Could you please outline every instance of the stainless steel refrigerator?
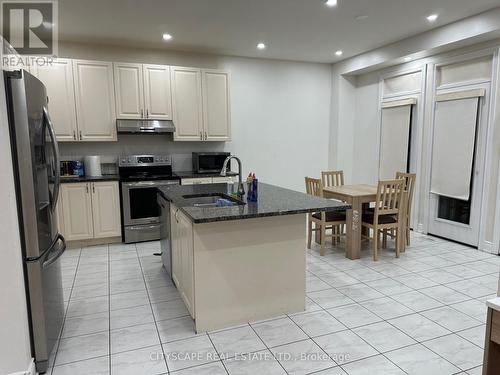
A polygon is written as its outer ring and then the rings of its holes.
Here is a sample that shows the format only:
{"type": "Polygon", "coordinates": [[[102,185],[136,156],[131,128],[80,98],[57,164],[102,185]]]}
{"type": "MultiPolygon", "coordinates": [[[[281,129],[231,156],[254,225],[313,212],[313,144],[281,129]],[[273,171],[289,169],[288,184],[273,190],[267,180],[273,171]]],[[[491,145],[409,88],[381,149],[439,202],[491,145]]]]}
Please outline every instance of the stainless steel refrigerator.
{"type": "Polygon", "coordinates": [[[49,115],[47,94],[44,85],[36,78],[25,71],[4,72],[15,182],[20,232],[31,335],[32,352],[38,372],[42,373],[47,370],[49,357],[60,333],[64,317],[64,308],[60,258],[66,247],[64,239],[58,231],[56,206],[59,194],[60,178],[59,153],[54,131],[49,115]]]}

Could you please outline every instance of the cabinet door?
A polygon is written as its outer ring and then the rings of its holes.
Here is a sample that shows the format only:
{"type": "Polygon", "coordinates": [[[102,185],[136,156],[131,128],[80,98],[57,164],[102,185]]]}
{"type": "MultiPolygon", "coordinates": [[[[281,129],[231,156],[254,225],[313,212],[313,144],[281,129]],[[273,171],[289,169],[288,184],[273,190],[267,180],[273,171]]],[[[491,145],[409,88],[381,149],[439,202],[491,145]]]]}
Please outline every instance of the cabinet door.
{"type": "Polygon", "coordinates": [[[61,193],[63,221],[64,229],[66,236],[66,240],[81,240],[93,238],[93,226],[92,209],[90,189],[90,183],[68,183],[61,185],[61,193]]]}
{"type": "Polygon", "coordinates": [[[144,108],[144,97],[142,64],[120,63],[113,63],[115,92],[116,110],[117,118],[130,119],[139,119],[145,117],[144,108]]]}
{"type": "Polygon", "coordinates": [[[179,237],[181,241],[180,252],[181,250],[181,281],[182,287],[180,292],[188,310],[193,318],[195,310],[194,301],[194,281],[193,234],[193,229],[191,221],[183,214],[179,213],[178,217],[181,233],[179,237]]]}
{"type": "Polygon", "coordinates": [[[68,59],[54,59],[53,64],[41,66],[33,65],[30,70],[46,87],[48,99],[48,107],[58,141],[77,141],[77,121],[75,104],[74,85],[72,65],[72,60],[68,59]]]}
{"type": "Polygon", "coordinates": [[[171,71],[172,93],[173,119],[176,129],[174,135],[174,140],[183,141],[199,141],[203,140],[203,136],[201,86],[201,72],[199,69],[191,68],[172,67],[171,71]]]}
{"type": "Polygon", "coordinates": [[[170,206],[171,236],[171,240],[172,264],[172,278],[180,293],[181,293],[182,284],[181,283],[181,254],[179,246],[180,242],[179,237],[179,233],[178,210],[172,203],[170,206]]]}
{"type": "Polygon", "coordinates": [[[78,60],[74,60],[73,64],[75,84],[75,93],[77,117],[79,133],[78,136],[79,140],[88,141],[116,141],[116,128],[115,123],[116,119],[113,80],[113,70],[112,63],[106,62],[78,60]]]}
{"type": "Polygon", "coordinates": [[[228,72],[213,70],[202,70],[203,104],[204,139],[210,141],[225,141],[230,140],[231,134],[230,107],[229,74],[228,72]]]}
{"type": "Polygon", "coordinates": [[[144,87],[144,96],[146,112],[146,117],[152,119],[163,119],[172,120],[171,86],[170,75],[170,67],[161,65],[148,65],[143,65],[144,87]]]}
{"type": "Polygon", "coordinates": [[[119,187],[117,181],[110,181],[106,182],[96,182],[92,183],[92,206],[93,218],[94,238],[101,238],[121,236],[120,202],[119,199],[119,187]]]}

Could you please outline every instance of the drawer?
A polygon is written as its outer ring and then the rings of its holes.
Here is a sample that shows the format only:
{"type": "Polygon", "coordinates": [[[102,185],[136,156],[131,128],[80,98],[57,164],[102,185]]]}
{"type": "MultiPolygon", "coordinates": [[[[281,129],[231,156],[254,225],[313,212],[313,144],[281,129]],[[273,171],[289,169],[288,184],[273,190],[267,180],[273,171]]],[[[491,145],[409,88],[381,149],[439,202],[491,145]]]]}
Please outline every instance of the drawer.
{"type": "Polygon", "coordinates": [[[491,329],[491,333],[490,340],[498,344],[500,344],[500,312],[493,310],[492,313],[491,329]]]}

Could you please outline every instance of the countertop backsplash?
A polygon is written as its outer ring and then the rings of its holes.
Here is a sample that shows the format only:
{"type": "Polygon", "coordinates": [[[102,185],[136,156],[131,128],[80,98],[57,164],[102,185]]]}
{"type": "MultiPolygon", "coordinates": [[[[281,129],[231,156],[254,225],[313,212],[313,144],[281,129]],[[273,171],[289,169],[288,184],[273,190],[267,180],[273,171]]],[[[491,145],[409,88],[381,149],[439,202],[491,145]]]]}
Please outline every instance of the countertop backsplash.
{"type": "Polygon", "coordinates": [[[224,142],[212,142],[208,143],[194,142],[174,142],[170,141],[163,136],[139,135],[119,135],[119,142],[63,142],[59,143],[62,161],[69,160],[82,160],[85,155],[101,155],[101,164],[117,164],[119,155],[138,154],[166,154],[172,156],[172,164],[173,171],[187,171],[192,170],[192,152],[215,151],[228,151],[224,142]]]}

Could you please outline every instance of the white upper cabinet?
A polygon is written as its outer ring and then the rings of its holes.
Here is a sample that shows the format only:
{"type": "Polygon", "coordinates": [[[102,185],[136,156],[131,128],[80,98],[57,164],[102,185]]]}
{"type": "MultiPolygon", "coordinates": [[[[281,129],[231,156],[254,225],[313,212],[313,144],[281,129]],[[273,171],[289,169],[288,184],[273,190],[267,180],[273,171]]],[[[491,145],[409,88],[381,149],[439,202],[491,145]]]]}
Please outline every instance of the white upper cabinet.
{"type": "Polygon", "coordinates": [[[202,102],[201,93],[201,70],[194,68],[172,67],[171,72],[172,97],[173,113],[173,120],[176,130],[174,134],[174,140],[183,141],[198,141],[203,140],[204,135],[203,130],[202,102]]]}
{"type": "Polygon", "coordinates": [[[224,71],[210,70],[202,70],[203,104],[203,112],[205,140],[212,141],[225,141],[229,140],[231,135],[230,116],[230,103],[229,80],[229,73],[224,71]]]}
{"type": "Polygon", "coordinates": [[[148,65],[143,65],[144,95],[146,114],[146,118],[171,120],[172,118],[171,83],[170,78],[170,67],[161,65],[148,65]]]}
{"type": "Polygon", "coordinates": [[[114,73],[115,93],[117,118],[130,119],[138,119],[144,117],[144,98],[142,64],[118,63],[113,63],[114,73]]]}
{"type": "Polygon", "coordinates": [[[76,141],[78,132],[75,103],[74,86],[72,64],[72,60],[68,59],[54,59],[52,64],[41,66],[33,65],[30,70],[46,87],[48,99],[48,107],[58,141],[76,141]]]}
{"type": "Polygon", "coordinates": [[[136,64],[130,63],[114,63],[115,93],[117,118],[124,119],[172,119],[171,89],[170,84],[170,67],[161,65],[136,64]]]}
{"type": "Polygon", "coordinates": [[[116,120],[113,77],[113,64],[109,62],[78,60],[74,60],[73,64],[75,85],[75,92],[77,119],[79,132],[78,136],[79,140],[90,141],[117,141],[115,121],[116,120]]]}

